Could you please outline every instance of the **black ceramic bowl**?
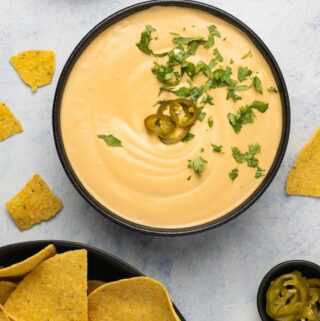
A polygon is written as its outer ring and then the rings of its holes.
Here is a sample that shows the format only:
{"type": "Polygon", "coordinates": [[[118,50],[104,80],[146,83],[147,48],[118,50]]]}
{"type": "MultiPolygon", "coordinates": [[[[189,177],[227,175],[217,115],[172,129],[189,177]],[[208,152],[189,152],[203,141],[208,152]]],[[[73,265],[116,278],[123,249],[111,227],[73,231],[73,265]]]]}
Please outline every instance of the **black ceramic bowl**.
{"type": "MultiPolygon", "coordinates": [[[[107,253],[90,246],[84,244],[66,241],[46,240],[44,241],[40,240],[38,241],[34,241],[18,243],[0,247],[0,266],[8,266],[25,259],[31,256],[45,247],[50,244],[54,244],[58,253],[60,253],[71,250],[82,249],[86,249],[88,252],[88,279],[101,280],[106,282],[110,282],[132,277],[143,276],[143,274],[125,262],[107,253]]],[[[181,314],[179,310],[174,306],[176,312],[182,321],[186,320],[181,314]]]]}
{"type": "Polygon", "coordinates": [[[136,4],[119,11],[102,21],[85,36],[74,50],[68,60],[61,74],[56,90],[53,108],[53,129],[55,142],[58,154],[65,170],[69,178],[75,187],[85,200],[104,216],[123,226],[137,231],[156,235],[173,236],[184,235],[204,231],[216,227],[229,221],[242,213],[254,203],[265,191],[275,176],[280,166],[285,153],[289,136],[290,120],[290,112],[289,99],[284,79],[277,63],[269,50],[259,37],[247,26],[235,17],[213,6],[194,1],[172,0],[155,0],[136,4]],[[66,153],[63,142],[60,124],[60,120],[61,102],[65,85],[69,75],[74,65],[78,58],[94,38],[111,25],[128,16],[139,11],[149,8],[156,5],[167,6],[178,6],[194,8],[205,11],[230,23],[245,33],[253,42],[263,55],[270,67],[274,75],[281,98],[283,109],[283,120],[281,141],[274,161],[270,169],[263,182],[253,194],[239,206],[224,216],[204,224],[185,228],[173,229],[155,228],[135,223],[125,219],[112,212],[97,201],[83,186],[73,170],[66,153]]]}
{"type": "Polygon", "coordinates": [[[266,310],[266,294],[271,282],[281,275],[292,272],[296,270],[301,271],[302,275],[308,278],[320,278],[320,266],[316,264],[309,261],[299,260],[293,260],[291,261],[287,261],[279,264],[270,270],[263,279],[260,285],[257,296],[257,306],[260,317],[262,321],[273,321],[273,319],[267,315],[266,310]]]}

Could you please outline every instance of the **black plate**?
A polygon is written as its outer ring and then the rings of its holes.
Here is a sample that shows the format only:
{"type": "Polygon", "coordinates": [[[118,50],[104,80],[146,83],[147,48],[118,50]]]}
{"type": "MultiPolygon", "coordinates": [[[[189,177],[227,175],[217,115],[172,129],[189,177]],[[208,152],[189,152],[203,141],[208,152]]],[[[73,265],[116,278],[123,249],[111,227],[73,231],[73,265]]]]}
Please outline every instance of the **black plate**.
{"type": "MultiPolygon", "coordinates": [[[[8,266],[23,260],[35,254],[49,244],[54,244],[58,253],[60,253],[71,250],[82,249],[86,249],[88,252],[88,279],[101,280],[107,282],[116,281],[121,279],[142,276],[143,274],[130,265],[112,255],[87,245],[79,243],[66,241],[47,240],[43,241],[34,241],[18,243],[0,247],[0,266],[8,266]]],[[[179,310],[174,306],[176,312],[182,321],[186,320],[181,314],[179,310]]]]}
{"type": "Polygon", "coordinates": [[[284,156],[288,142],[290,125],[290,109],[288,93],[284,79],[277,63],[270,51],[262,41],[251,29],[238,19],[222,10],[212,6],[198,2],[177,0],[177,1],[156,0],[136,4],[119,11],[102,21],[87,34],[80,42],[74,50],[68,60],[61,74],[56,90],[53,108],[53,125],[54,139],[59,157],[69,179],[84,199],[100,213],[104,216],[121,225],[136,231],[157,235],[170,236],[186,235],[203,231],[216,227],[229,221],[242,213],[252,205],[265,191],[275,176],[280,166],[284,156]],[[136,12],[147,9],[155,5],[168,6],[176,6],[189,7],[205,11],[230,23],[245,33],[253,42],[263,55],[270,67],[274,75],[281,98],[283,109],[283,121],[281,141],[274,161],[270,169],[263,182],[253,194],[239,206],[224,216],[204,224],[185,228],[172,229],[156,228],[138,224],[125,219],[118,215],[112,212],[101,204],[90,195],[78,178],[72,168],[64,148],[60,124],[60,120],[61,102],[66,82],[73,67],[78,58],[95,37],[108,27],[115,23],[136,12]]]}
{"type": "Polygon", "coordinates": [[[267,315],[266,310],[266,294],[271,282],[281,275],[292,272],[296,270],[300,271],[302,275],[308,278],[320,278],[320,266],[316,264],[309,261],[301,260],[294,260],[290,261],[287,261],[279,264],[270,270],[266,275],[262,281],[259,288],[257,296],[257,306],[260,317],[262,321],[273,321],[273,319],[267,315]]]}

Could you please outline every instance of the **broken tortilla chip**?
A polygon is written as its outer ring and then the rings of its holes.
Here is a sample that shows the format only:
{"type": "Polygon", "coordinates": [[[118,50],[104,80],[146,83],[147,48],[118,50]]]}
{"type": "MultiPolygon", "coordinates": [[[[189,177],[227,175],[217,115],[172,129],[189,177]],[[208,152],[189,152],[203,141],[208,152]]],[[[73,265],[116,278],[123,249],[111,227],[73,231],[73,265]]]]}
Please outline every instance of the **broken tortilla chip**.
{"type": "Polygon", "coordinates": [[[88,280],[88,295],[94,291],[96,289],[101,286],[105,284],[107,282],[105,282],[98,280],[88,280]]]}
{"type": "Polygon", "coordinates": [[[11,111],[4,103],[0,102],[0,141],[2,141],[14,135],[23,131],[22,125],[19,121],[11,111]]]}
{"type": "MultiPolygon", "coordinates": [[[[22,277],[29,273],[31,271],[36,267],[43,261],[55,255],[56,253],[56,249],[54,245],[50,244],[43,249],[32,256],[22,261],[12,265],[11,266],[0,269],[0,279],[7,278],[13,278],[22,277]]],[[[0,292],[1,290],[1,281],[0,283],[0,292]]]]}
{"type": "Polygon", "coordinates": [[[53,217],[62,209],[63,205],[62,201],[54,195],[43,179],[36,173],[32,178],[20,192],[5,204],[8,210],[15,222],[21,230],[27,229],[43,221],[48,220],[53,217]]]}
{"type": "Polygon", "coordinates": [[[34,92],[40,87],[51,83],[55,67],[55,55],[54,51],[42,50],[29,50],[20,53],[10,58],[10,62],[24,82],[31,87],[32,91],[34,92]]]}
{"type": "Polygon", "coordinates": [[[288,176],[286,186],[286,192],[291,195],[298,195],[320,197],[320,170],[319,172],[320,164],[320,129],[319,127],[308,142],[303,148],[299,154],[295,162],[293,167],[288,176]]]}
{"type": "Polygon", "coordinates": [[[22,321],[42,321],[46,320],[73,321],[87,321],[87,250],[75,250],[56,255],[44,261],[21,281],[14,292],[10,296],[4,306],[6,312],[11,319],[22,321]]]}
{"type": "Polygon", "coordinates": [[[0,304],[3,305],[7,300],[10,295],[15,289],[16,288],[16,284],[12,282],[8,281],[0,281],[0,304]]]}
{"type": "Polygon", "coordinates": [[[163,285],[159,282],[147,277],[135,277],[105,284],[97,289],[88,296],[88,309],[89,321],[102,321],[106,320],[129,321],[142,321],[140,320],[156,321],[160,320],[165,321],[181,321],[175,312],[168,293],[163,285]]]}

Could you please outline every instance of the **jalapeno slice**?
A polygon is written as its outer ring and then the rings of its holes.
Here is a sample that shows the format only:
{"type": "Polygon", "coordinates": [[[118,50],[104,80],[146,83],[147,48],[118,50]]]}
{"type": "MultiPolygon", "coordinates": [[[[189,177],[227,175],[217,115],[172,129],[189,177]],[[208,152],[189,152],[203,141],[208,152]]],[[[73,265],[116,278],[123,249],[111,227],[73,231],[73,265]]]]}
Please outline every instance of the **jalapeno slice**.
{"type": "Polygon", "coordinates": [[[198,109],[196,105],[191,101],[187,99],[177,99],[170,102],[170,115],[173,121],[176,125],[178,127],[185,128],[191,126],[196,122],[198,115],[198,109]]]}
{"type": "Polygon", "coordinates": [[[172,134],[169,137],[165,138],[160,138],[161,142],[168,145],[177,143],[181,141],[186,137],[189,132],[191,128],[191,125],[190,127],[184,128],[176,128],[172,134]]]}
{"type": "Polygon", "coordinates": [[[291,320],[290,316],[296,316],[300,314],[303,310],[309,297],[309,288],[306,279],[302,277],[300,272],[296,271],[289,274],[282,275],[272,282],[267,292],[267,313],[272,317],[276,319],[282,320],[291,320]]]}
{"type": "Polygon", "coordinates": [[[170,116],[159,114],[152,114],[145,119],[144,122],[146,129],[155,134],[160,138],[165,138],[169,137],[176,127],[172,120],[170,116]]]}

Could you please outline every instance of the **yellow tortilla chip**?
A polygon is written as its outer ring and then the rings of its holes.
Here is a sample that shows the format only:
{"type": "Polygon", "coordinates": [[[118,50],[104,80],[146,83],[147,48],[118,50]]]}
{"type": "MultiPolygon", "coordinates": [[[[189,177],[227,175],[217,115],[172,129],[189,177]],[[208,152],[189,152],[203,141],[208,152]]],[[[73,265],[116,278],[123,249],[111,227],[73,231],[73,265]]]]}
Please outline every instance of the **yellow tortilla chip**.
{"type": "Polygon", "coordinates": [[[36,173],[32,178],[20,192],[5,204],[8,210],[15,222],[21,230],[27,229],[43,221],[48,220],[53,217],[62,209],[63,205],[62,201],[54,195],[43,179],[36,173]]]}
{"type": "Polygon", "coordinates": [[[3,305],[7,300],[11,293],[15,290],[16,286],[16,284],[12,282],[8,281],[0,281],[0,305],[3,305]]]}
{"type": "Polygon", "coordinates": [[[0,269],[0,277],[1,279],[6,278],[13,278],[22,277],[29,273],[31,271],[36,267],[43,261],[55,255],[56,254],[56,250],[54,245],[50,244],[40,251],[32,256],[22,261],[12,265],[11,266],[0,269]]]}
{"type": "Polygon", "coordinates": [[[107,282],[105,282],[98,280],[88,280],[88,295],[94,291],[96,289],[101,286],[105,284],[107,282]]]}
{"type": "Polygon", "coordinates": [[[0,307],[0,321],[10,321],[9,317],[7,315],[6,311],[5,311],[3,306],[1,304],[0,307]]]}
{"type": "Polygon", "coordinates": [[[320,128],[316,130],[316,131],[312,137],[309,141],[303,148],[297,158],[291,171],[288,176],[286,186],[286,193],[293,195],[299,195],[320,197],[320,132],[320,128]]]}
{"type": "Polygon", "coordinates": [[[175,312],[171,301],[169,295],[163,285],[157,281],[147,277],[137,277],[109,283],[101,286],[89,295],[88,300],[88,309],[89,321],[103,321],[107,320],[128,321],[139,321],[143,320],[154,321],[181,321],[175,312]]]}
{"type": "Polygon", "coordinates": [[[2,141],[14,135],[23,131],[23,129],[19,121],[10,110],[4,103],[0,102],[0,141],[2,141]]]}
{"type": "Polygon", "coordinates": [[[31,87],[32,91],[34,92],[40,87],[51,83],[55,67],[55,55],[54,51],[40,50],[29,50],[20,53],[10,58],[10,62],[24,82],[31,87]]]}
{"type": "Polygon", "coordinates": [[[21,321],[42,321],[46,320],[69,321],[87,321],[87,250],[75,250],[56,255],[44,261],[21,281],[14,292],[10,296],[4,306],[6,312],[11,319],[21,321]]]}

